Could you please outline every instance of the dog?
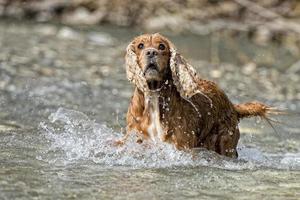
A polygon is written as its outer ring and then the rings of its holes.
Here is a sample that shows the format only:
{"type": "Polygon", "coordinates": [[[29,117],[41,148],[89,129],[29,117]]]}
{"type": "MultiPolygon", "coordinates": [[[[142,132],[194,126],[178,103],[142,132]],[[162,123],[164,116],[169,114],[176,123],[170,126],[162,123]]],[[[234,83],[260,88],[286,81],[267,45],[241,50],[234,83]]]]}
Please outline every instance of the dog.
{"type": "Polygon", "coordinates": [[[262,117],[267,119],[267,115],[275,112],[275,108],[270,107],[262,103],[257,102],[253,102],[235,105],[231,102],[224,92],[213,82],[200,78],[195,69],[179,54],[174,45],[170,40],[158,33],[153,34],[145,34],[137,37],[127,46],[126,61],[126,71],[128,80],[135,85],[134,93],[131,99],[126,118],[127,123],[126,132],[123,138],[116,143],[119,144],[124,144],[129,135],[133,133],[137,134],[139,139],[136,141],[140,143],[146,140],[151,140],[155,142],[163,142],[174,144],[177,149],[182,150],[197,148],[204,148],[225,156],[234,158],[238,158],[237,146],[240,135],[238,124],[241,118],[257,116],[262,117]]]}

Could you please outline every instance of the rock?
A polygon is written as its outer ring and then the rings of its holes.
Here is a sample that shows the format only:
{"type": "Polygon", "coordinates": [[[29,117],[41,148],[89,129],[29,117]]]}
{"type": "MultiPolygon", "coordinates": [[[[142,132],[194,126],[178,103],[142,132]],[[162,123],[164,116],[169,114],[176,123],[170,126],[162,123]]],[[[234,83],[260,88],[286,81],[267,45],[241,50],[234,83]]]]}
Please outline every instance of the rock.
{"type": "Polygon", "coordinates": [[[57,28],[55,26],[49,25],[38,25],[35,29],[36,32],[41,34],[44,35],[55,35],[57,32],[57,28]]]}
{"type": "Polygon", "coordinates": [[[109,76],[111,74],[111,70],[112,68],[113,67],[109,66],[103,65],[105,66],[101,66],[100,70],[103,76],[109,76]]]}
{"type": "Polygon", "coordinates": [[[57,36],[58,37],[62,39],[74,40],[78,40],[82,38],[81,37],[80,33],[76,32],[76,31],[69,27],[63,27],[58,31],[57,36]]]}
{"type": "Polygon", "coordinates": [[[219,13],[224,15],[228,14],[231,14],[237,12],[238,12],[239,6],[237,3],[228,1],[223,1],[225,2],[220,3],[220,8],[219,8],[222,12],[219,13]]]}
{"type": "Polygon", "coordinates": [[[150,18],[144,22],[144,25],[145,29],[154,31],[159,30],[165,29],[169,29],[175,32],[181,32],[186,28],[185,25],[186,24],[185,19],[180,16],[174,16],[168,15],[170,16],[162,16],[154,17],[150,18]]]}
{"type": "Polygon", "coordinates": [[[97,24],[102,20],[105,15],[105,13],[100,11],[91,12],[87,9],[83,7],[79,7],[74,11],[65,15],[64,16],[62,20],[64,23],[69,24],[81,24],[90,25],[97,24]]]}
{"type": "Polygon", "coordinates": [[[263,27],[259,27],[256,32],[254,36],[254,41],[256,44],[263,45],[267,45],[267,44],[270,40],[272,37],[271,31],[268,29],[263,27]]]}
{"type": "Polygon", "coordinates": [[[256,63],[252,62],[245,64],[242,69],[242,72],[247,75],[248,75],[252,74],[255,70],[257,66],[256,63]]]}
{"type": "Polygon", "coordinates": [[[299,17],[300,15],[300,2],[297,2],[293,9],[291,10],[290,15],[295,17],[299,17]]]}
{"type": "Polygon", "coordinates": [[[47,67],[43,67],[41,68],[40,68],[37,70],[38,74],[42,75],[43,76],[48,76],[48,77],[56,75],[55,74],[55,73],[54,69],[47,67]]]}
{"type": "Polygon", "coordinates": [[[6,131],[15,130],[21,128],[22,128],[22,126],[13,121],[0,121],[0,131],[6,131]]]}
{"type": "Polygon", "coordinates": [[[298,61],[291,65],[287,70],[288,73],[293,74],[300,72],[300,60],[298,60],[298,61]]]}
{"type": "Polygon", "coordinates": [[[210,76],[213,78],[220,78],[222,75],[222,71],[218,69],[215,69],[210,71],[210,76]]]}
{"type": "Polygon", "coordinates": [[[81,37],[80,33],[77,32],[71,28],[67,27],[63,27],[58,31],[57,36],[58,37],[62,39],[74,40],[78,40],[82,38],[81,37]]]}
{"type": "Polygon", "coordinates": [[[96,32],[93,32],[89,33],[87,37],[89,38],[87,39],[97,45],[102,46],[110,46],[114,44],[116,39],[111,36],[110,35],[106,33],[96,32]]]}

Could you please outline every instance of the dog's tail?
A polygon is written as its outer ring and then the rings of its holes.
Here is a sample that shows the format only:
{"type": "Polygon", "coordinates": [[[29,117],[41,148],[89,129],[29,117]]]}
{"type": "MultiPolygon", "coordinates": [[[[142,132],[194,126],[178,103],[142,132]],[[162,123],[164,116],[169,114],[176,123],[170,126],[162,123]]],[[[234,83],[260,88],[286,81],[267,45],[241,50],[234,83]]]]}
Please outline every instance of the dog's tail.
{"type": "Polygon", "coordinates": [[[237,111],[239,119],[257,116],[261,117],[268,120],[269,119],[268,116],[269,115],[275,114],[276,115],[285,113],[276,108],[268,106],[262,103],[258,102],[247,102],[249,103],[238,104],[234,105],[236,111],[237,111]]]}
{"type": "Polygon", "coordinates": [[[278,115],[285,114],[289,114],[289,113],[282,110],[280,110],[274,107],[271,107],[262,103],[258,102],[247,102],[249,103],[237,104],[233,106],[238,114],[239,119],[252,117],[257,116],[258,116],[266,120],[266,121],[272,128],[275,132],[276,134],[277,132],[275,128],[272,123],[273,122],[277,124],[282,122],[273,119],[269,117],[272,115],[278,115]]]}

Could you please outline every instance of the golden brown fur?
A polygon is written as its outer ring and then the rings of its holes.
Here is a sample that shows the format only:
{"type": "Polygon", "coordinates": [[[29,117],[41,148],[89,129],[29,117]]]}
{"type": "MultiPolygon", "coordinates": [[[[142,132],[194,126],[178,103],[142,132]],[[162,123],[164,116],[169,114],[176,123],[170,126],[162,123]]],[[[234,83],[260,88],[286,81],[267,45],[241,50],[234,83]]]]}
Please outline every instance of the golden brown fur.
{"type": "Polygon", "coordinates": [[[237,105],[233,105],[225,94],[215,83],[199,78],[195,71],[176,50],[175,46],[167,39],[159,34],[146,34],[136,38],[128,45],[126,59],[127,75],[128,79],[136,85],[128,110],[127,117],[127,132],[124,138],[118,143],[124,143],[129,134],[135,132],[140,136],[139,142],[148,139],[165,142],[173,144],[179,149],[189,149],[198,147],[202,147],[230,157],[237,157],[236,147],[240,136],[238,125],[240,119],[244,117],[259,116],[264,117],[270,108],[264,104],[258,103],[249,103],[237,105]]]}

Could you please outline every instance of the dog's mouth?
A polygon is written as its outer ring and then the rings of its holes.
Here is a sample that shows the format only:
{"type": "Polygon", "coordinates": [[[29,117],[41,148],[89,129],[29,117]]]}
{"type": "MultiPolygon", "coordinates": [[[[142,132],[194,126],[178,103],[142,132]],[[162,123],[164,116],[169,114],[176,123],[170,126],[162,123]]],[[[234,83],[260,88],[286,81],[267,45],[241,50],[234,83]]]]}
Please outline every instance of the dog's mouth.
{"type": "Polygon", "coordinates": [[[147,81],[148,88],[152,91],[158,90],[161,86],[161,82],[156,80],[150,80],[152,81],[147,81]]]}
{"type": "Polygon", "coordinates": [[[145,71],[144,70],[144,75],[146,79],[148,87],[151,90],[156,90],[160,88],[161,84],[161,78],[162,80],[160,73],[156,64],[150,63],[147,67],[145,71]]]}

